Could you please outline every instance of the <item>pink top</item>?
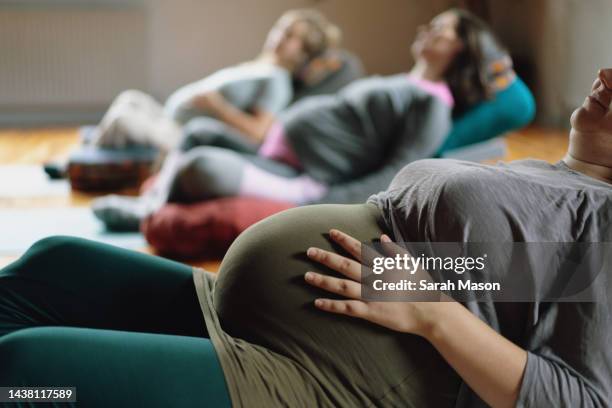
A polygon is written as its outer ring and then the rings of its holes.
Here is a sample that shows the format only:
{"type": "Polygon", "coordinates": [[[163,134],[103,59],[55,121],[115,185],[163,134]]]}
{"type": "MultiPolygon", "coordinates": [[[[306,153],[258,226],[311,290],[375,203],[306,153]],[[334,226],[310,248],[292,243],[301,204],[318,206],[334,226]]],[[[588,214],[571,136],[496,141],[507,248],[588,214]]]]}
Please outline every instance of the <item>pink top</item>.
{"type": "MultiPolygon", "coordinates": [[[[283,127],[281,123],[277,121],[271,127],[264,141],[260,147],[258,153],[261,156],[277,161],[283,162],[297,169],[301,168],[299,159],[292,148],[287,141],[283,127]]],[[[454,99],[450,90],[447,84],[443,82],[435,82],[413,76],[408,74],[408,79],[423,90],[438,98],[449,107],[452,108],[454,104],[454,99]]]]}
{"type": "Polygon", "coordinates": [[[281,123],[277,121],[272,125],[259,149],[258,154],[261,156],[274,160],[283,162],[295,168],[300,169],[301,165],[299,159],[292,148],[289,144],[285,135],[284,129],[281,123]]]}
{"type": "Polygon", "coordinates": [[[451,92],[449,86],[444,82],[435,82],[421,78],[418,78],[408,73],[408,79],[422,89],[434,96],[437,97],[448,106],[452,108],[454,105],[454,99],[451,92]]]}

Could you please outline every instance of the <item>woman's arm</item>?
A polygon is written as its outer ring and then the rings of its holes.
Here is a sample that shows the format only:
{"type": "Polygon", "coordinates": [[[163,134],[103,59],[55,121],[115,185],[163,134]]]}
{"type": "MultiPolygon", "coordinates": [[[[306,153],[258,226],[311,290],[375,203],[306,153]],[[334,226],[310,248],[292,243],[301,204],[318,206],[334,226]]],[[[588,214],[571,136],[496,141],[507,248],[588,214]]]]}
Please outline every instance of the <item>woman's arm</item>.
{"type": "MultiPolygon", "coordinates": [[[[527,352],[500,335],[460,304],[453,301],[429,302],[367,302],[360,300],[361,294],[361,264],[355,261],[334,253],[311,247],[307,253],[310,258],[346,276],[349,279],[340,279],[312,272],[308,272],[305,276],[306,281],[312,285],[350,299],[350,300],[315,299],[315,306],[325,311],[361,318],[397,331],[420,335],[428,340],[471,388],[488,404],[494,407],[512,407],[516,404],[527,360],[527,352]]],[[[331,230],[330,237],[358,260],[361,261],[361,242],[337,230],[331,230]]],[[[389,238],[383,235],[382,242],[390,242],[389,238]]]]}
{"type": "Polygon", "coordinates": [[[244,112],[227,102],[223,96],[217,92],[208,92],[194,98],[192,103],[194,106],[211,113],[222,121],[244,133],[253,142],[258,143],[262,142],[275,119],[274,115],[264,111],[257,111],[253,114],[244,112]]]}
{"type": "Polygon", "coordinates": [[[514,407],[517,401],[521,384],[527,361],[527,352],[516,345],[498,333],[457,302],[440,302],[436,307],[431,307],[429,316],[431,323],[424,336],[438,351],[463,379],[485,402],[493,407],[514,407]]]}

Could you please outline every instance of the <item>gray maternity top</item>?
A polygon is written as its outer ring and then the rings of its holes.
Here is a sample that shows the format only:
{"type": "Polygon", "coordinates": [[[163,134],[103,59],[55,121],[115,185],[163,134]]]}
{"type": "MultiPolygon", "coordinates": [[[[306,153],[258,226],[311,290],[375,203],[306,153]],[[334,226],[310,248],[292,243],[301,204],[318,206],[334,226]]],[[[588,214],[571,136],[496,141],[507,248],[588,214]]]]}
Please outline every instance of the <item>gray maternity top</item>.
{"type": "Polygon", "coordinates": [[[169,97],[164,107],[167,115],[181,123],[186,123],[189,119],[200,116],[209,116],[209,113],[191,105],[190,101],[196,96],[208,92],[215,91],[220,92],[229,103],[243,111],[250,111],[259,110],[268,112],[273,114],[277,113],[289,104],[293,96],[293,88],[291,74],[285,69],[275,65],[259,61],[254,61],[222,69],[203,79],[180,88],[169,97]]]}
{"type": "MultiPolygon", "coordinates": [[[[553,165],[537,160],[516,161],[506,165],[491,166],[451,160],[423,160],[407,166],[395,177],[388,190],[372,197],[370,201],[382,209],[386,222],[392,230],[396,241],[415,242],[428,241],[451,242],[612,242],[612,186],[571,170],[562,162],[553,165]]],[[[603,407],[612,405],[612,274],[608,271],[598,276],[593,295],[597,301],[588,303],[467,303],[467,307],[496,330],[529,352],[518,403],[518,407],[603,407]]],[[[458,400],[458,407],[487,406],[464,384],[458,400]]]]}
{"type": "MultiPolygon", "coordinates": [[[[519,241],[583,242],[612,241],[612,186],[572,171],[562,163],[552,165],[538,161],[520,161],[506,165],[492,166],[449,160],[422,160],[406,166],[394,179],[388,190],[372,196],[367,204],[302,206],[268,218],[245,231],[228,250],[217,278],[199,269],[193,275],[209,334],[221,363],[234,406],[351,407],[481,407],[486,406],[455,373],[429,343],[420,337],[394,332],[361,320],[320,312],[311,305],[315,297],[330,295],[304,284],[303,275],[307,270],[331,272],[309,261],[304,254],[309,245],[334,250],[326,235],[330,227],[340,228],[363,242],[374,242],[383,231],[392,234],[396,241],[482,242],[519,241]]],[[[610,278],[604,273],[595,290],[596,303],[467,303],[466,307],[500,333],[528,351],[527,365],[519,396],[519,407],[600,407],[612,404],[612,307],[610,278]]]]}

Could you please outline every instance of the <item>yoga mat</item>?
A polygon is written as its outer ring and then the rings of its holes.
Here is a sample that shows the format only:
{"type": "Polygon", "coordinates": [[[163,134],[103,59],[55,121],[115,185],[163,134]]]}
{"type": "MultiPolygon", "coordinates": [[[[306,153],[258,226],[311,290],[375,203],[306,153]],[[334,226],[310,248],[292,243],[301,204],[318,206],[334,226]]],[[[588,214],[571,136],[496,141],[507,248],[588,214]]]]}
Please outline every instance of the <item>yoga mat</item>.
{"type": "Polygon", "coordinates": [[[106,231],[103,225],[94,217],[89,208],[37,208],[33,209],[0,209],[0,256],[18,255],[22,253],[39,239],[53,235],[70,235],[94,240],[129,249],[141,249],[147,246],[143,236],[139,233],[118,233],[106,231]]]}
{"type": "Polygon", "coordinates": [[[65,196],[70,193],[70,186],[67,180],[50,180],[44,171],[41,165],[0,165],[0,198],[8,199],[13,198],[23,198],[46,197],[65,196]]]}

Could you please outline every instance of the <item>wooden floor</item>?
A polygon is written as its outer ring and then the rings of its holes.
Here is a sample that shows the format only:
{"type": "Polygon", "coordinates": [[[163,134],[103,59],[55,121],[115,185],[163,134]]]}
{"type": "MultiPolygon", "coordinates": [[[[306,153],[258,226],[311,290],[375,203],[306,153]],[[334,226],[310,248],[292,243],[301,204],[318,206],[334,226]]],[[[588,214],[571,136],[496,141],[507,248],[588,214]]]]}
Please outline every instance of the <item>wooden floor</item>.
{"type": "Polygon", "coordinates": [[[508,161],[530,158],[545,160],[549,162],[556,162],[563,158],[568,148],[568,131],[550,130],[535,128],[530,128],[519,132],[516,132],[507,137],[506,140],[508,147],[508,153],[503,160],[508,161]]]}
{"type": "MultiPolygon", "coordinates": [[[[0,132],[0,165],[15,164],[41,164],[48,161],[66,159],[70,152],[79,142],[79,137],[77,129],[63,129],[7,130],[0,132]]],[[[567,133],[563,131],[530,128],[507,136],[508,153],[504,160],[508,161],[530,157],[555,162],[562,158],[567,148],[567,133]]],[[[45,198],[0,200],[0,209],[5,208],[67,207],[76,207],[89,206],[91,201],[96,195],[73,192],[66,196],[45,198]]],[[[204,261],[189,262],[215,272],[218,268],[219,261],[204,261]]],[[[0,257],[0,267],[16,259],[20,254],[9,257],[0,257]]],[[[152,253],[151,248],[142,248],[142,251],[152,253]]]]}
{"type": "MultiPolygon", "coordinates": [[[[7,130],[0,131],[0,165],[36,165],[55,160],[62,161],[66,159],[70,153],[79,143],[79,136],[77,128],[59,128],[55,129],[7,130]]],[[[0,208],[17,208],[84,207],[89,206],[92,200],[99,195],[72,191],[68,196],[37,198],[0,199],[0,208]]],[[[220,264],[219,260],[196,260],[188,263],[192,265],[202,267],[210,271],[217,271],[220,264]]],[[[0,257],[0,267],[14,261],[20,254],[14,256],[0,257]]],[[[151,247],[141,248],[141,252],[154,253],[151,247]]]]}

